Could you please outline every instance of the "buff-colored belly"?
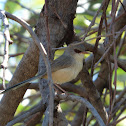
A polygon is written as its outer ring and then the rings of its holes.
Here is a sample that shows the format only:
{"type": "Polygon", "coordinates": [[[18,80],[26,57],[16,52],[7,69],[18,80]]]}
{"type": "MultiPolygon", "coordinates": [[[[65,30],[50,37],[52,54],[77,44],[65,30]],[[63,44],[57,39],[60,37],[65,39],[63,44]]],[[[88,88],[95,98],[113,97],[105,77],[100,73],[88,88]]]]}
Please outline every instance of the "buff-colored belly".
{"type": "Polygon", "coordinates": [[[76,78],[77,75],[75,71],[74,71],[70,68],[64,68],[66,69],[62,69],[57,71],[52,74],[52,78],[54,83],[62,84],[63,83],[68,82],[76,78]]]}
{"type": "MultiPolygon", "coordinates": [[[[67,82],[71,81],[71,80],[75,79],[81,70],[82,68],[82,64],[78,63],[76,64],[75,64],[71,67],[62,69],[55,72],[53,72],[52,77],[53,83],[61,84],[67,82]]],[[[47,79],[47,76],[43,77],[46,79],[47,79]]]]}

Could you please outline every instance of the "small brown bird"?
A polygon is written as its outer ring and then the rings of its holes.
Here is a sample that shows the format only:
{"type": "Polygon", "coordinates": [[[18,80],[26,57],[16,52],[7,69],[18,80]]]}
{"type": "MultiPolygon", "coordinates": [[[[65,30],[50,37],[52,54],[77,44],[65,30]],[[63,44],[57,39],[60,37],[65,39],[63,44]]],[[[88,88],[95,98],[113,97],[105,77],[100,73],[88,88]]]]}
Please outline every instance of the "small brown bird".
{"type": "MultiPolygon", "coordinates": [[[[65,50],[63,54],[64,55],[62,55],[51,63],[51,67],[52,77],[53,83],[61,84],[67,82],[68,82],[76,78],[80,71],[82,70],[83,64],[84,55],[82,54],[86,53],[85,50],[85,48],[83,44],[78,45],[74,45],[72,44],[68,46],[65,50]]],[[[18,87],[25,85],[25,84],[30,82],[39,78],[43,78],[47,79],[48,77],[46,72],[42,74],[41,73],[36,76],[24,81],[22,81],[22,82],[10,87],[1,92],[1,93],[5,93],[5,92],[18,87]]]]}

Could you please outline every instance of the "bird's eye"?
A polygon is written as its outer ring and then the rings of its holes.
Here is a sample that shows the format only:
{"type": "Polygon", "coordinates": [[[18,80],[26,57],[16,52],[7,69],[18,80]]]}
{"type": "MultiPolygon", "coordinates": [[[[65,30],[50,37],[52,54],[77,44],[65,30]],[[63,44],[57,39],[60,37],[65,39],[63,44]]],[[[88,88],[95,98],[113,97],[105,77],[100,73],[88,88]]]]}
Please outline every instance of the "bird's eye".
{"type": "Polygon", "coordinates": [[[81,53],[83,51],[77,50],[79,49],[75,49],[73,50],[77,53],[81,53]]]}

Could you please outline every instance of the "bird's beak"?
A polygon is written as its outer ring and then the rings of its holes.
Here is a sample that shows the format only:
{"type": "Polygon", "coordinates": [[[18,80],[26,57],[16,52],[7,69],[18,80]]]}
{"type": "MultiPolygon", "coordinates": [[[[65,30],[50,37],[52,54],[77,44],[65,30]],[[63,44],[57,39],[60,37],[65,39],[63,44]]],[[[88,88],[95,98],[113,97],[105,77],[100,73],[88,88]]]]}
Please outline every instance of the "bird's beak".
{"type": "Polygon", "coordinates": [[[86,51],[80,53],[84,54],[90,54],[86,51]]]}

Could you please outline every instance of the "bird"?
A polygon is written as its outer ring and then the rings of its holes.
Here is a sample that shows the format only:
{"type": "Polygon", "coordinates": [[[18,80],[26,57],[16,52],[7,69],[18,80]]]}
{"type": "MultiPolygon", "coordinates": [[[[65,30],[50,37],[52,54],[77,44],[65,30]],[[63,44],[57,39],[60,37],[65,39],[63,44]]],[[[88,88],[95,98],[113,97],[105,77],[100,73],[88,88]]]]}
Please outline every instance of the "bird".
{"type": "MultiPolygon", "coordinates": [[[[53,83],[60,84],[65,83],[71,81],[76,78],[80,71],[82,70],[83,66],[84,54],[88,52],[85,51],[85,48],[83,44],[71,44],[65,49],[64,53],[50,64],[51,66],[51,70],[53,83]]],[[[0,94],[2,94],[12,89],[12,90],[24,85],[34,80],[42,78],[47,79],[48,79],[47,72],[43,73],[40,73],[37,75],[33,77],[23,81],[19,83],[7,88],[4,90],[0,92],[0,94]]]]}

